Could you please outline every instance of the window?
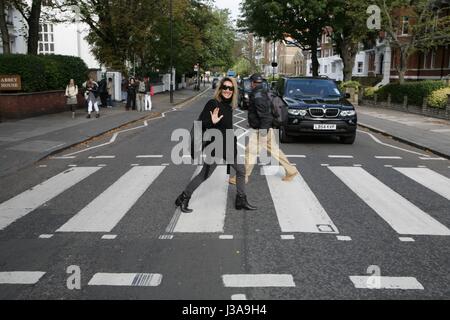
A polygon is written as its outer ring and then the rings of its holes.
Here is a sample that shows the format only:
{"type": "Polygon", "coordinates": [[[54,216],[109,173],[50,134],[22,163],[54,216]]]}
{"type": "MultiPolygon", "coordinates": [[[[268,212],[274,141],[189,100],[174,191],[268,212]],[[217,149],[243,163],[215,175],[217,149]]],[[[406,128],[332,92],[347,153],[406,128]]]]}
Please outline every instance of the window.
{"type": "Polygon", "coordinates": [[[356,72],[361,73],[363,73],[363,69],[364,65],[363,62],[358,62],[358,71],[356,72]]]}
{"type": "Polygon", "coordinates": [[[426,69],[427,67],[427,60],[428,56],[426,50],[424,53],[424,64],[423,68],[426,69]]]}
{"type": "Polygon", "coordinates": [[[49,24],[41,24],[39,28],[39,54],[54,54],[54,42],[53,25],[49,24]]]}
{"type": "Polygon", "coordinates": [[[433,69],[435,66],[436,51],[434,50],[432,50],[431,60],[430,69],[433,69]]]}
{"type": "Polygon", "coordinates": [[[336,63],[332,63],[331,65],[332,71],[330,72],[335,73],[336,73],[336,63]]]}
{"type": "Polygon", "coordinates": [[[407,35],[409,32],[409,18],[408,16],[404,16],[402,19],[402,33],[403,35],[407,35]]]}
{"type": "Polygon", "coordinates": [[[327,69],[327,67],[329,66],[325,65],[324,66],[324,73],[327,74],[328,67],[327,69]]]}

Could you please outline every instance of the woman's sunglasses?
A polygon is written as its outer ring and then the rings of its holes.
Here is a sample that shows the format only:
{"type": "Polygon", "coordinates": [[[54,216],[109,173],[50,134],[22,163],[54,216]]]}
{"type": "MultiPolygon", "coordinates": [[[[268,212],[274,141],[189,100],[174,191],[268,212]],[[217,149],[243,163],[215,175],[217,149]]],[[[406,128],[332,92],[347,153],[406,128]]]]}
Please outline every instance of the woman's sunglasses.
{"type": "Polygon", "coordinates": [[[234,91],[234,87],[233,86],[229,86],[223,85],[221,86],[221,90],[225,91],[226,90],[232,91],[232,92],[234,91]]]}

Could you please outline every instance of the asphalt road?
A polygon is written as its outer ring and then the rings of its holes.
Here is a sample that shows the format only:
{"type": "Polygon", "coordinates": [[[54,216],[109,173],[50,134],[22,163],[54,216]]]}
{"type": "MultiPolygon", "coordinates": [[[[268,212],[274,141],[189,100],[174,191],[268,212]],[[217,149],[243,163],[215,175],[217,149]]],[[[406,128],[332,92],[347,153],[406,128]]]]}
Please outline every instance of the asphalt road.
{"type": "MultiPolygon", "coordinates": [[[[172,204],[196,171],[195,165],[173,165],[170,154],[177,142],[171,140],[172,133],[179,128],[189,129],[210,96],[210,92],[202,98],[178,111],[167,113],[164,118],[133,125],[137,129],[119,133],[111,144],[112,134],[79,146],[3,178],[0,182],[0,299],[104,299],[223,300],[238,299],[261,300],[346,299],[450,299],[450,162],[375,133],[359,130],[355,145],[342,145],[332,139],[301,139],[292,144],[283,144],[282,148],[302,175],[291,182],[280,182],[281,173],[263,176],[260,165],[256,167],[247,186],[248,200],[260,208],[252,213],[234,210],[235,187],[228,186],[225,168],[218,168],[208,183],[194,195],[191,205],[195,211],[191,215],[180,214],[172,204]]],[[[236,110],[236,124],[245,126],[245,113],[236,110]]]]}

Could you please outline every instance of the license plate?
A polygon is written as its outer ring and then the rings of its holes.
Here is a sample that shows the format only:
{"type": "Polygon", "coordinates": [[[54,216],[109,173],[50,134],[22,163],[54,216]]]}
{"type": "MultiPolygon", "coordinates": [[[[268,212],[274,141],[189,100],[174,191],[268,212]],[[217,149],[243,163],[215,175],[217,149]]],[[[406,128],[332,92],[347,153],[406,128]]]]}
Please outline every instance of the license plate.
{"type": "Polygon", "coordinates": [[[314,124],[314,130],[336,130],[336,124],[314,124]]]}

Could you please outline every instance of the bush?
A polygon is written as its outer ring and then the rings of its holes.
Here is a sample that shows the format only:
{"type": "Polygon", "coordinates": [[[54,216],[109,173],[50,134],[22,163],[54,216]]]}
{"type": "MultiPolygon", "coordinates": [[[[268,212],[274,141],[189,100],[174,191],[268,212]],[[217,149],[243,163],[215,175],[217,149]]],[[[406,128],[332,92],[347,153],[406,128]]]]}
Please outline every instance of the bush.
{"type": "Polygon", "coordinates": [[[80,58],[71,56],[53,55],[31,55],[10,54],[6,55],[0,55],[0,74],[9,75],[20,75],[22,82],[22,92],[37,92],[64,89],[72,77],[75,81],[79,86],[86,80],[88,69],[84,61],[80,58]]]}
{"type": "Polygon", "coordinates": [[[428,104],[430,107],[439,108],[445,108],[447,104],[448,98],[447,94],[450,94],[450,87],[446,87],[441,89],[433,91],[428,98],[428,104]]]}
{"type": "Polygon", "coordinates": [[[364,89],[364,98],[369,99],[374,99],[374,94],[378,92],[378,88],[374,87],[367,87],[365,88],[364,89]]]}
{"type": "Polygon", "coordinates": [[[414,105],[421,106],[423,102],[423,99],[427,97],[434,91],[445,87],[445,83],[442,81],[434,81],[429,80],[425,81],[409,82],[401,85],[397,83],[391,83],[384,86],[378,90],[379,100],[382,101],[386,101],[389,93],[391,96],[391,101],[397,103],[403,103],[405,94],[408,98],[408,104],[414,105]]]}
{"type": "Polygon", "coordinates": [[[357,81],[345,81],[347,82],[343,82],[340,84],[340,88],[342,92],[345,92],[345,89],[348,88],[354,88],[357,93],[362,85],[357,81]]]}

